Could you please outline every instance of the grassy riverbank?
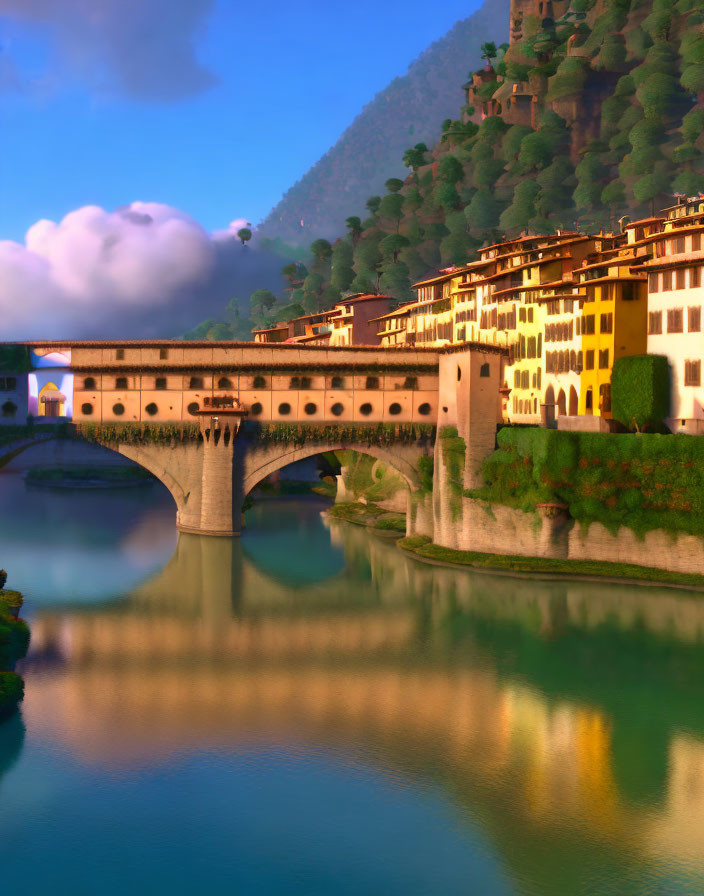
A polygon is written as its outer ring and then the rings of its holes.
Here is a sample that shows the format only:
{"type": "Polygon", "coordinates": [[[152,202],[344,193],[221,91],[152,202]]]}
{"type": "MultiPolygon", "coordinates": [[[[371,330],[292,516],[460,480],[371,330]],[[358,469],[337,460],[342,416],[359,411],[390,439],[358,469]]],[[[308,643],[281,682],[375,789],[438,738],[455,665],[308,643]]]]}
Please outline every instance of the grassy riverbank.
{"type": "Polygon", "coordinates": [[[618,580],[625,582],[648,583],[680,586],[704,591],[704,576],[666,571],[659,569],[628,564],[593,561],[570,560],[511,555],[503,555],[454,550],[434,544],[426,537],[416,536],[399,540],[397,544],[403,550],[424,560],[447,565],[532,575],[541,575],[618,580]]]}
{"type": "Polygon", "coordinates": [[[405,514],[388,511],[374,504],[347,503],[333,505],[327,512],[330,517],[377,530],[394,533],[406,533],[406,528],[405,514]]]}
{"type": "Polygon", "coordinates": [[[150,481],[153,477],[147,470],[141,467],[114,465],[97,466],[93,465],[68,465],[64,466],[48,466],[36,467],[30,470],[27,475],[27,481],[34,484],[65,485],[97,482],[111,484],[137,484],[150,481]]]}
{"type": "Polygon", "coordinates": [[[0,720],[6,718],[14,712],[24,695],[24,683],[22,678],[10,669],[17,661],[25,656],[29,645],[30,633],[26,622],[15,615],[24,603],[20,592],[2,589],[0,593],[0,671],[0,698],[0,720]]]}

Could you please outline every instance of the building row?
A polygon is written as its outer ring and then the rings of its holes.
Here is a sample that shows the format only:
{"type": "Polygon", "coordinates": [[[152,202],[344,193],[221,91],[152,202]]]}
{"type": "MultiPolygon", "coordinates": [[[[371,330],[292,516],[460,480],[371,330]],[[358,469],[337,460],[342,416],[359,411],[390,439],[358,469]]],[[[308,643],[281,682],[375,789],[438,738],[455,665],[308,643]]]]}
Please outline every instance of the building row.
{"type": "MultiPolygon", "coordinates": [[[[704,432],[702,308],[704,304],[704,196],[683,198],[657,216],[629,223],[625,219],[620,232],[595,235],[560,231],[553,235],[521,237],[485,247],[474,262],[438,271],[414,285],[415,300],[394,309],[387,296],[350,296],[330,310],[277,327],[284,341],[316,341],[321,344],[379,345],[385,348],[434,348],[476,342],[506,349],[502,381],[503,415],[506,422],[570,426],[605,430],[611,417],[611,377],[614,364],[621,357],[650,353],[667,356],[670,364],[671,416],[667,423],[673,431],[704,432]],[[353,320],[364,309],[363,323],[355,328],[353,320]]],[[[271,330],[255,333],[257,341],[270,341],[271,330]]]]}

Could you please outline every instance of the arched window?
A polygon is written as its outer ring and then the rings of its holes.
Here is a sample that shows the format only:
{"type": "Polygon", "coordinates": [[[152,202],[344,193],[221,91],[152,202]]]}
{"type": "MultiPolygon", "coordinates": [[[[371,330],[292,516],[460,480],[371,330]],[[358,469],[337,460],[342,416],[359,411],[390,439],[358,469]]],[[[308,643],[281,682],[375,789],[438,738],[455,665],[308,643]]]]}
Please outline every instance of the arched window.
{"type": "Polygon", "coordinates": [[[194,390],[198,390],[203,389],[204,385],[203,377],[198,376],[191,376],[189,382],[189,389],[194,390]]]}
{"type": "Polygon", "coordinates": [[[227,377],[220,377],[218,381],[217,388],[222,389],[232,389],[233,387],[232,381],[227,377]]]}
{"type": "Polygon", "coordinates": [[[262,389],[266,388],[266,378],[262,375],[255,375],[253,381],[252,388],[257,389],[262,389]]]}
{"type": "Polygon", "coordinates": [[[83,386],[84,390],[95,390],[96,386],[96,381],[94,377],[86,377],[83,382],[83,386]]]}
{"type": "Polygon", "coordinates": [[[344,377],[340,376],[333,376],[331,382],[331,389],[344,389],[344,377]]]}

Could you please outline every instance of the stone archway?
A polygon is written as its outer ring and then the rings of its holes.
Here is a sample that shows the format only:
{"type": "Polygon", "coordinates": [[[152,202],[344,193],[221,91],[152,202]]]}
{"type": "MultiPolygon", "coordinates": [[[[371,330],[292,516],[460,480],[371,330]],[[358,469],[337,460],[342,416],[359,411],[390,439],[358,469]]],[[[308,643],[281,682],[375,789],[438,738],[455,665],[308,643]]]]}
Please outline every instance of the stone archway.
{"type": "Polygon", "coordinates": [[[569,416],[578,416],[578,395],[576,390],[573,384],[570,388],[569,401],[569,416]]]}
{"type": "Polygon", "coordinates": [[[564,390],[565,389],[561,389],[557,401],[557,416],[566,416],[566,396],[564,390]]]}

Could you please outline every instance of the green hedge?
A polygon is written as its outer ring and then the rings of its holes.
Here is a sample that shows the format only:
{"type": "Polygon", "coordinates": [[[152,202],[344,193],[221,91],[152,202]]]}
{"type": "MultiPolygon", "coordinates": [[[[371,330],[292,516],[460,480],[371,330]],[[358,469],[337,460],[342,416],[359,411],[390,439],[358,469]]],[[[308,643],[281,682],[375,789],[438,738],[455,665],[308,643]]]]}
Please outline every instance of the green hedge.
{"type": "Polygon", "coordinates": [[[697,436],[649,434],[612,434],[569,432],[522,427],[505,427],[498,434],[498,449],[483,464],[484,487],[466,492],[468,496],[533,512],[538,503],[557,502],[566,504],[572,517],[584,523],[599,521],[613,531],[624,525],[641,534],[654,529],[704,535],[704,439],[697,436]]]}
{"type": "Polygon", "coordinates": [[[24,698],[24,683],[22,678],[14,672],[0,672],[0,719],[4,719],[16,710],[18,703],[24,698]]]}
{"type": "Polygon", "coordinates": [[[611,383],[613,417],[631,430],[656,430],[662,428],[664,419],[670,415],[670,371],[667,357],[656,355],[645,355],[619,358],[614,365],[611,383]]]}

